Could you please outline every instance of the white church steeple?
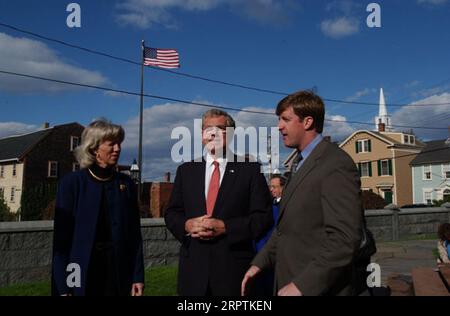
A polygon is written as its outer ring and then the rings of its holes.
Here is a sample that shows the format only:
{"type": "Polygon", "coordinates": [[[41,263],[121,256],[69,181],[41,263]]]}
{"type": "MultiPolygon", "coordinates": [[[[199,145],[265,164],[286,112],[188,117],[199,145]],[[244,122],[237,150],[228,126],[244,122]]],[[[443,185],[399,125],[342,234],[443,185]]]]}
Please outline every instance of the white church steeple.
{"type": "Polygon", "coordinates": [[[383,88],[380,89],[379,108],[379,114],[375,119],[375,130],[379,130],[379,123],[383,123],[385,127],[385,130],[388,131],[392,130],[391,125],[391,118],[388,114],[384,95],[383,88]]]}

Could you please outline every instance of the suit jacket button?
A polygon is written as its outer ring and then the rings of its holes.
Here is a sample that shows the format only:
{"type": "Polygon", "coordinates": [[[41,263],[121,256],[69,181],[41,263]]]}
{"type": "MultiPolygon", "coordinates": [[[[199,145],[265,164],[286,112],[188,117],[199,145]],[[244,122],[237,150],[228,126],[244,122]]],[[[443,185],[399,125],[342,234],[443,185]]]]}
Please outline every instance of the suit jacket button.
{"type": "Polygon", "coordinates": [[[278,230],[277,232],[277,236],[281,236],[281,234],[282,236],[281,231],[278,230]]]}

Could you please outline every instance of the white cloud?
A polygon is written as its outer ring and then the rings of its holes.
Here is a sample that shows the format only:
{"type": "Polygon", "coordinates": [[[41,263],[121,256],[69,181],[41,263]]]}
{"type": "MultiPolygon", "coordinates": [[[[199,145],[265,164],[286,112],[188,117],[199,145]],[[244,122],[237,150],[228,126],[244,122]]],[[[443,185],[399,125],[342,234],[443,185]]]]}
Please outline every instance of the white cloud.
{"type": "Polygon", "coordinates": [[[362,4],[351,0],[336,0],[328,3],[325,8],[326,12],[331,12],[332,17],[327,18],[322,21],[320,25],[321,30],[325,36],[335,39],[339,39],[350,36],[359,32],[360,24],[360,20],[358,12],[361,12],[362,8],[362,4]]]}
{"type": "Polygon", "coordinates": [[[404,87],[408,89],[413,88],[419,85],[421,82],[417,80],[412,80],[414,81],[409,82],[404,85],[404,87]]]}
{"type": "Polygon", "coordinates": [[[426,98],[434,95],[438,95],[443,93],[449,90],[450,88],[450,83],[446,83],[448,84],[442,84],[416,91],[415,91],[411,94],[412,98],[426,98]]]}
{"type": "Polygon", "coordinates": [[[351,96],[346,98],[345,101],[353,102],[356,101],[362,97],[367,95],[373,93],[377,92],[377,90],[373,88],[366,88],[364,89],[356,92],[351,96]]]}
{"type": "MultiPolygon", "coordinates": [[[[178,142],[178,139],[171,139],[171,133],[174,128],[182,126],[187,127],[193,136],[194,123],[194,119],[201,119],[204,112],[209,109],[193,105],[188,105],[176,103],[167,103],[144,109],[143,149],[144,169],[144,178],[149,179],[161,179],[167,171],[174,174],[179,163],[172,162],[171,157],[171,150],[174,144],[178,142]]],[[[137,156],[139,124],[138,116],[131,118],[123,123],[126,133],[121,162],[125,164],[130,164],[137,156]]],[[[272,126],[277,129],[278,119],[276,115],[266,115],[243,112],[236,112],[228,111],[235,120],[237,126],[245,127],[266,128],[269,133],[272,126]]],[[[344,139],[350,135],[354,130],[346,121],[345,116],[335,115],[331,115],[326,118],[333,121],[325,121],[324,135],[330,135],[333,141],[339,141],[344,139]]],[[[278,156],[280,165],[290,152],[292,150],[285,147],[279,138],[279,150],[273,149],[273,154],[278,156]]],[[[245,110],[256,111],[260,111],[268,113],[274,113],[274,109],[270,109],[250,106],[244,108],[245,110]]],[[[259,146],[267,139],[258,136],[259,146]]],[[[191,141],[192,151],[194,146],[191,141]]],[[[211,104],[205,101],[201,102],[211,104]]],[[[278,132],[275,133],[279,136],[278,132]]]]}
{"type": "MultiPolygon", "coordinates": [[[[414,129],[415,134],[424,140],[443,139],[448,137],[448,132],[447,128],[450,120],[450,93],[442,93],[444,94],[434,95],[413,103],[411,105],[428,104],[434,104],[449,103],[445,105],[435,106],[424,106],[420,107],[416,106],[404,106],[392,115],[392,124],[395,125],[409,126],[424,127],[443,128],[440,130],[414,129]]],[[[397,128],[397,130],[408,130],[408,128],[397,128]]]]}
{"type": "Polygon", "coordinates": [[[341,141],[353,133],[356,130],[347,123],[346,117],[339,115],[326,115],[326,120],[324,126],[324,130],[323,135],[327,136],[331,136],[331,141],[341,141]]]}
{"type": "MultiPolygon", "coordinates": [[[[156,105],[144,110],[143,146],[144,172],[144,178],[151,179],[161,177],[167,172],[175,173],[176,167],[180,164],[172,162],[171,157],[171,150],[174,144],[178,142],[178,139],[171,139],[171,133],[174,128],[183,126],[188,128],[193,136],[194,124],[194,119],[201,119],[203,114],[208,108],[177,103],[165,103],[167,104],[156,105]]],[[[139,116],[131,118],[123,123],[126,134],[126,138],[123,147],[123,152],[120,163],[129,164],[137,157],[139,134],[139,116]]],[[[259,127],[277,127],[277,117],[274,115],[265,115],[242,112],[236,112],[228,111],[235,120],[237,126],[241,126],[245,128],[250,126],[259,127]]],[[[274,114],[274,110],[270,110],[256,107],[246,107],[245,110],[262,111],[274,114]]],[[[212,104],[203,100],[202,103],[212,104]]],[[[191,143],[192,151],[194,146],[192,141],[191,143]]]]}
{"type": "Polygon", "coordinates": [[[24,134],[36,131],[38,129],[36,125],[24,124],[25,123],[15,122],[0,122],[0,138],[16,135],[24,134]]]}
{"type": "Polygon", "coordinates": [[[448,0],[417,0],[418,3],[421,4],[437,6],[442,5],[448,3],[448,0]]]}
{"type": "MultiPolygon", "coordinates": [[[[102,74],[96,71],[92,71],[71,65],[61,60],[57,53],[51,49],[45,44],[39,41],[15,37],[8,35],[4,33],[0,33],[0,69],[2,70],[68,81],[80,82],[85,84],[94,85],[102,85],[108,81],[102,74]]],[[[72,89],[76,87],[50,82],[13,76],[4,74],[0,74],[0,90],[19,92],[29,92],[42,91],[52,92],[72,89]]]]}
{"type": "Polygon", "coordinates": [[[294,10],[298,9],[299,5],[294,0],[284,0],[280,1],[270,0],[254,0],[252,1],[242,0],[153,0],[127,0],[117,6],[118,12],[116,16],[117,21],[122,24],[135,26],[139,28],[146,29],[156,25],[161,25],[167,28],[178,28],[178,22],[175,17],[173,11],[177,10],[181,10],[190,12],[195,11],[207,11],[215,9],[221,6],[225,6],[233,13],[263,23],[268,23],[285,24],[288,19],[289,14],[294,10]]]}
{"type": "Polygon", "coordinates": [[[334,39],[338,39],[346,37],[355,34],[359,32],[359,23],[358,19],[351,17],[340,17],[338,18],[325,20],[321,22],[321,30],[325,35],[334,39]]]}
{"type": "Polygon", "coordinates": [[[106,96],[114,98],[132,98],[138,100],[140,97],[141,96],[130,94],[113,91],[105,91],[102,93],[106,96]]]}

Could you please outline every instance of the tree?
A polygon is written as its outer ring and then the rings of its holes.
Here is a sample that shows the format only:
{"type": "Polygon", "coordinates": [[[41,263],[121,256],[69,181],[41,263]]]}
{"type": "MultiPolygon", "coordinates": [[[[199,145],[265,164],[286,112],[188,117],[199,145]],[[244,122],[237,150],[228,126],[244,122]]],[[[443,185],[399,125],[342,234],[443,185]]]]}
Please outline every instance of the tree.
{"type": "Polygon", "coordinates": [[[24,189],[21,200],[22,220],[30,221],[35,220],[42,220],[47,212],[46,210],[49,204],[55,199],[56,195],[56,183],[50,182],[43,182],[24,189]]]}
{"type": "Polygon", "coordinates": [[[12,213],[11,213],[9,208],[4,200],[3,196],[0,195],[0,221],[14,221],[15,219],[15,215],[12,213]]]}
{"type": "Polygon", "coordinates": [[[439,207],[443,204],[448,202],[449,204],[450,202],[450,196],[446,195],[448,196],[443,196],[445,197],[441,200],[433,200],[433,206],[438,207],[439,207]]]}
{"type": "Polygon", "coordinates": [[[362,201],[364,209],[383,209],[387,204],[387,202],[379,195],[371,191],[363,191],[362,194],[362,201]]]}

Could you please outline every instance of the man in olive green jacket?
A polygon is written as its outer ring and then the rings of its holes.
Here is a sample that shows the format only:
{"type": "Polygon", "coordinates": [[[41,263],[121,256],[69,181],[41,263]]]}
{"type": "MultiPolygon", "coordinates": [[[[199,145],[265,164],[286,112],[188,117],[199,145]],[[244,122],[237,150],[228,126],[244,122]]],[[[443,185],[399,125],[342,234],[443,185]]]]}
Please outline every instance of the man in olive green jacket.
{"type": "Polygon", "coordinates": [[[280,214],[273,233],[267,244],[255,258],[243,279],[241,291],[244,296],[250,280],[263,269],[275,266],[275,278],[274,293],[281,296],[306,295],[352,295],[353,260],[361,242],[363,222],[363,216],[360,195],[360,179],[354,162],[344,151],[321,137],[325,113],[323,101],[320,97],[309,91],[300,91],[285,98],[279,103],[276,111],[279,118],[278,126],[285,145],[299,150],[292,169],[292,173],[283,193],[280,206],[280,214]]]}

